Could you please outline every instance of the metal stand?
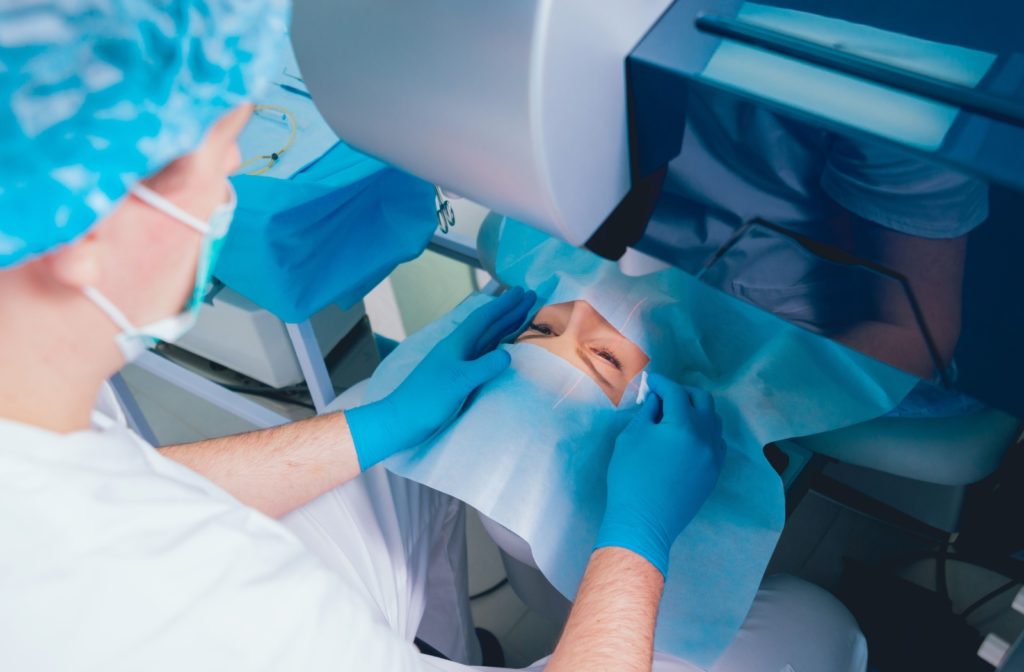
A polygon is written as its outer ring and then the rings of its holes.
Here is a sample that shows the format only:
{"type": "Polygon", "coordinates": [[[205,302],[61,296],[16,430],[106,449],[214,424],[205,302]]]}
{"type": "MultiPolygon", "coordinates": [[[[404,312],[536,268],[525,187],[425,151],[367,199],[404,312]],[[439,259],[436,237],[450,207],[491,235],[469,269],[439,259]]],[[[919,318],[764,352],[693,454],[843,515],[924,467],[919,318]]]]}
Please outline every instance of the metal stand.
{"type": "Polygon", "coordinates": [[[179,388],[260,428],[265,428],[280,425],[289,422],[289,418],[270,410],[255,402],[177,364],[151,351],[144,353],[134,363],[142,369],[179,388]]]}
{"type": "Polygon", "coordinates": [[[148,443],[156,446],[156,437],[141,411],[124,378],[119,372],[110,378],[109,382],[119,405],[125,414],[129,427],[148,443]]]}
{"type": "MultiPolygon", "coordinates": [[[[133,362],[143,370],[261,429],[289,423],[291,419],[219,384],[149,350],[133,362]]],[[[285,324],[317,413],[323,413],[336,396],[324,358],[310,321],[294,324],[285,324]]],[[[150,444],[157,445],[156,438],[122,377],[118,374],[110,380],[131,427],[150,444]]]]}
{"type": "Polygon", "coordinates": [[[307,320],[300,323],[287,323],[286,327],[312,400],[318,415],[324,413],[329,404],[335,400],[336,395],[324,357],[310,322],[307,320]]]}

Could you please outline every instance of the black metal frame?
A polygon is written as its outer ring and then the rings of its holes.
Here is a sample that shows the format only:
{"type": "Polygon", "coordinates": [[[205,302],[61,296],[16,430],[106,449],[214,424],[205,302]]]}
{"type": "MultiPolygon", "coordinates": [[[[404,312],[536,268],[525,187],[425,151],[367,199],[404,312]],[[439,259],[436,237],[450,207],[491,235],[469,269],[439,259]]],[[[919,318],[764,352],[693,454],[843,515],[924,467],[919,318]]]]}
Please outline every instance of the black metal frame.
{"type": "Polygon", "coordinates": [[[918,328],[943,388],[952,388],[946,364],[941,357],[920,305],[907,277],[902,273],[866,259],[859,257],[837,247],[811,239],[760,218],[755,218],[743,224],[721,247],[708,257],[696,276],[700,281],[712,266],[726,255],[737,243],[756,227],[769,230],[791,240],[811,254],[825,261],[839,265],[857,267],[873,274],[883,276],[899,284],[906,296],[918,328]]]}

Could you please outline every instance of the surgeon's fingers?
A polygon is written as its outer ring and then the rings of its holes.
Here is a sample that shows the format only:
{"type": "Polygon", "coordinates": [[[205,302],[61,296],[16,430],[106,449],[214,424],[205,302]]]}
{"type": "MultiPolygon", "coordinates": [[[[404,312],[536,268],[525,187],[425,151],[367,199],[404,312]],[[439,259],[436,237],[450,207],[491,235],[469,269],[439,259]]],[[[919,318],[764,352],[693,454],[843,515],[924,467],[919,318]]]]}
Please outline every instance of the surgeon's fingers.
{"type": "Polygon", "coordinates": [[[536,299],[536,294],[531,291],[526,291],[518,303],[514,306],[504,315],[490,326],[478,340],[476,346],[476,352],[471,354],[478,355],[493,349],[505,338],[519,330],[526,319],[536,299]]]}
{"type": "Polygon", "coordinates": [[[687,388],[672,381],[659,374],[651,373],[648,377],[648,386],[662,401],[662,422],[681,422],[693,412],[687,388]]]}
{"type": "Polygon", "coordinates": [[[476,345],[481,335],[487,331],[489,327],[499,320],[519,303],[525,291],[518,287],[513,287],[500,296],[490,301],[474,311],[457,327],[452,336],[467,352],[476,345]]]}
{"type": "Polygon", "coordinates": [[[727,448],[724,438],[722,435],[722,427],[720,419],[716,419],[716,431],[719,439],[712,444],[712,455],[718,468],[721,468],[725,460],[727,448]]]}
{"type": "Polygon", "coordinates": [[[691,387],[687,387],[686,389],[693,407],[700,413],[715,413],[715,405],[713,396],[708,392],[702,389],[691,387]]]}
{"type": "Polygon", "coordinates": [[[633,418],[633,422],[641,422],[655,424],[658,420],[662,412],[662,400],[656,393],[648,393],[646,398],[637,413],[633,418]]]}
{"type": "Polygon", "coordinates": [[[460,365],[456,382],[461,387],[460,391],[467,396],[481,385],[488,382],[502,373],[510,366],[511,356],[505,350],[493,350],[477,359],[460,365]]]}

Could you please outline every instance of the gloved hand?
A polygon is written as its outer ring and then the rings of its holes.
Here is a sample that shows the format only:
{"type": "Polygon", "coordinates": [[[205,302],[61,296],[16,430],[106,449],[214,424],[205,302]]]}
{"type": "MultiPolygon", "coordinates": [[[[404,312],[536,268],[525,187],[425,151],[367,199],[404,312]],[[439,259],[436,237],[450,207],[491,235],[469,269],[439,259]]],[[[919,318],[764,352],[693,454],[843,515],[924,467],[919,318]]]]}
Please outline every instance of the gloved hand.
{"type": "Polygon", "coordinates": [[[448,336],[437,344],[400,385],[383,400],[345,412],[361,468],[363,472],[393,454],[423,442],[446,424],[461,407],[465,400],[475,389],[503,372],[511,364],[508,352],[495,349],[501,341],[518,330],[522,325],[536,299],[536,293],[515,287],[474,311],[448,336]]]}
{"type": "Polygon", "coordinates": [[[650,392],[641,408],[617,439],[609,467],[607,505],[595,548],[614,546],[626,548],[645,557],[666,576],[670,549],[676,538],[695,515],[715,486],[725,454],[721,422],[715,413],[713,398],[705,391],[679,385],[662,376],[653,374],[648,377],[650,392]]]}

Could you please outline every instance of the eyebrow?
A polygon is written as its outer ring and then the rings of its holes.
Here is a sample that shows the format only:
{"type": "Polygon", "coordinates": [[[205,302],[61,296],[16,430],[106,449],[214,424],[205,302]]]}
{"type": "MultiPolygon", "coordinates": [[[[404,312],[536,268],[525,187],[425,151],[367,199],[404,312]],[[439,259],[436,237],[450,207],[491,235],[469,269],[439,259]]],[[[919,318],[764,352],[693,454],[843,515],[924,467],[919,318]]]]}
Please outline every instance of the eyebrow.
{"type": "Polygon", "coordinates": [[[606,386],[613,389],[612,383],[607,380],[596,368],[593,364],[585,350],[581,348],[577,347],[576,350],[577,355],[586,365],[588,369],[593,375],[595,377],[606,386]]]}

